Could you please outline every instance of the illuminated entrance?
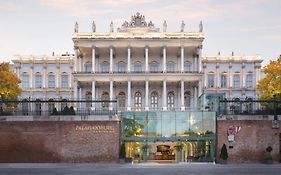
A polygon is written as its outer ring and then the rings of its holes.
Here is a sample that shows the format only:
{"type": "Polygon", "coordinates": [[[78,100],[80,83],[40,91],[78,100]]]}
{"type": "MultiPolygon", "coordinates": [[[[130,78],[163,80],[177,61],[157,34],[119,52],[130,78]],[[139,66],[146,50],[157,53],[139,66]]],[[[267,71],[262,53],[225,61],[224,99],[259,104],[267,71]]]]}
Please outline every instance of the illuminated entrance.
{"type": "Polygon", "coordinates": [[[215,112],[188,112],[174,111],[172,112],[124,112],[121,114],[122,120],[121,156],[132,160],[135,162],[144,162],[148,161],[157,162],[182,162],[213,161],[215,154],[215,112]]]}

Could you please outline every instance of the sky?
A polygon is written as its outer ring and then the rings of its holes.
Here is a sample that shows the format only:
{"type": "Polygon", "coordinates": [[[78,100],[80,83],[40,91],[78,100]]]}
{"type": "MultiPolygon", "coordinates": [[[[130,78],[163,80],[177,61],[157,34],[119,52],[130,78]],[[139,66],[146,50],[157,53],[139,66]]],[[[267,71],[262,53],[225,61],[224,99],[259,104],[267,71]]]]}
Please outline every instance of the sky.
{"type": "Polygon", "coordinates": [[[179,32],[181,21],[185,21],[185,31],[198,31],[199,22],[203,20],[203,31],[205,38],[203,45],[203,55],[217,55],[219,51],[223,55],[231,55],[231,51],[236,55],[260,55],[264,60],[263,65],[268,64],[270,60],[276,60],[281,53],[281,0],[163,0],[8,0],[0,0],[0,62],[9,61],[17,54],[24,55],[51,55],[53,51],[55,54],[74,53],[72,38],[75,22],[79,22],[79,32],[90,32],[92,21],[95,21],[97,32],[105,32],[109,31],[109,25],[112,20],[115,30],[126,20],[129,21],[133,15],[139,12],[146,17],[146,20],[154,22],[155,26],[161,29],[164,20],[167,20],[167,32],[179,32]]]}

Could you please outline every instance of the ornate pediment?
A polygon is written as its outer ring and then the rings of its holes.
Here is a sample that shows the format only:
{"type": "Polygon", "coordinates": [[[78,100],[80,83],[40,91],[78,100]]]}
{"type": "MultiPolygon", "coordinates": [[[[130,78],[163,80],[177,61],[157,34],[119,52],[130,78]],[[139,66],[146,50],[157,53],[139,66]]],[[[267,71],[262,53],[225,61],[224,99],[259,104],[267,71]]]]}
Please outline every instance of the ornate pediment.
{"type": "Polygon", "coordinates": [[[159,32],[159,28],[155,28],[155,27],[151,20],[148,24],[145,20],[145,16],[140,14],[141,13],[137,12],[136,15],[131,16],[131,20],[130,22],[126,21],[122,24],[121,28],[118,28],[117,31],[120,32],[127,32],[139,30],[144,31],[155,32],[159,32]]]}

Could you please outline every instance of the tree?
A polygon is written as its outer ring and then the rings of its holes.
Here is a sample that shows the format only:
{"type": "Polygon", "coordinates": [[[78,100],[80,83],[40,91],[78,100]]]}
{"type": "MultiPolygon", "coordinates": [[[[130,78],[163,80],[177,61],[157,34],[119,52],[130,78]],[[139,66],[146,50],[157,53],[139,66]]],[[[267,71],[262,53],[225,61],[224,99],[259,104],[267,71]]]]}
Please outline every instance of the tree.
{"type": "Polygon", "coordinates": [[[281,54],[278,59],[275,61],[270,61],[270,64],[269,64],[263,68],[263,72],[267,75],[262,79],[258,82],[257,90],[258,89],[261,93],[261,99],[265,100],[272,99],[273,99],[273,95],[276,95],[277,99],[280,99],[281,97],[281,54]]]}
{"type": "Polygon", "coordinates": [[[227,160],[228,158],[228,152],[225,144],[224,143],[221,149],[220,158],[223,160],[227,160]]]}
{"type": "Polygon", "coordinates": [[[0,100],[16,100],[18,96],[21,92],[21,90],[19,86],[20,80],[15,73],[11,72],[9,69],[9,64],[7,63],[1,63],[0,66],[0,100]]]}

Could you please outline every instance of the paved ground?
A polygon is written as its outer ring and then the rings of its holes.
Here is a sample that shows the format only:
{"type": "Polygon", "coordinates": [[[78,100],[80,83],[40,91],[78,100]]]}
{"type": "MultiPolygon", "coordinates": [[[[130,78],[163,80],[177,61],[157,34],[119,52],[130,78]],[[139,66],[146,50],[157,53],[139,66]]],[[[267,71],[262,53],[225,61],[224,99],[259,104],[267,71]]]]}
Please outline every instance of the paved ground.
{"type": "Polygon", "coordinates": [[[235,165],[205,164],[137,164],[133,165],[127,164],[0,164],[0,175],[55,175],[94,175],[92,174],[101,175],[156,175],[166,175],[170,174],[175,175],[233,175],[237,174],[246,175],[281,175],[281,164],[266,165],[262,164],[251,164],[235,165]]]}

